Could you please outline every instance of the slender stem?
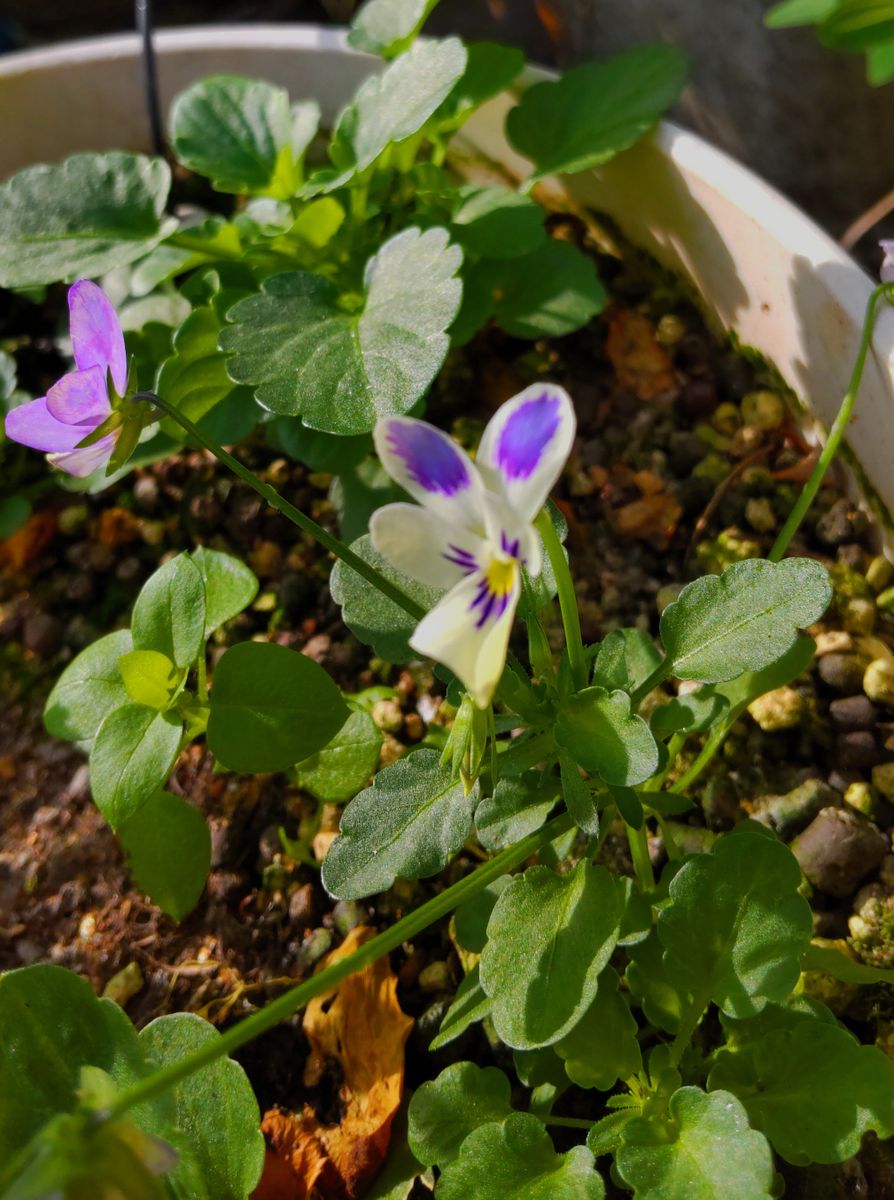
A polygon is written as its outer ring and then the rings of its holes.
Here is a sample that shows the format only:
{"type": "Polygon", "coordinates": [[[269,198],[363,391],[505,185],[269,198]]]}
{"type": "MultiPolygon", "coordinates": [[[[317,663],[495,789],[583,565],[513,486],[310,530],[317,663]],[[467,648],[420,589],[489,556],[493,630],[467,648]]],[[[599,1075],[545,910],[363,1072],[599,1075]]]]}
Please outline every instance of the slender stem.
{"type": "Polygon", "coordinates": [[[684,1052],[691,1042],[697,1027],[708,1005],[708,998],[701,995],[696,994],[682,1020],[680,1029],[671,1046],[671,1062],[672,1066],[678,1066],[684,1052]]]}
{"type": "Polygon", "coordinates": [[[567,1128],[584,1129],[589,1131],[596,1122],[593,1120],[548,1115],[541,1118],[547,1125],[559,1126],[567,1128]]]}
{"type": "Polygon", "coordinates": [[[645,697],[651,692],[672,673],[673,663],[669,657],[665,657],[648,677],[631,694],[631,708],[636,709],[645,697]]]}
{"type": "Polygon", "coordinates": [[[312,519],[287,501],[271,486],[261,481],[254,473],[207,436],[191,421],[168,402],[153,393],[143,392],[133,398],[145,400],[159,408],[179,424],[201,445],[213,454],[270,504],[305,532],[316,539],[325,549],[334,554],[415,620],[421,620],[426,614],[426,609],[395,585],[375,568],[312,519]]]}
{"type": "Polygon", "coordinates": [[[543,509],[535,523],[543,540],[556,582],[568,656],[576,689],[583,689],[587,683],[587,668],[582,637],[577,596],[561,542],[548,512],[543,509]]]}
{"type": "Polygon", "coordinates": [[[199,1049],[122,1091],[103,1115],[106,1121],[115,1120],[130,1108],[151,1098],[219,1058],[229,1054],[286,1019],[313,998],[333,988],[350,975],[365,968],[450,913],[464,901],[574,826],[568,814],[562,814],[528,837],[508,848],[368,942],[353,953],[339,960],[268,1004],[199,1049]]]}
{"type": "Polygon", "coordinates": [[[655,883],[651,860],[649,856],[647,836],[645,824],[638,830],[625,823],[625,826],[634,867],[637,879],[644,892],[648,893],[654,890],[655,883]]]}
{"type": "Polygon", "coordinates": [[[891,294],[891,285],[883,283],[873,290],[868,303],[859,350],[849,385],[838,413],[830,429],[826,443],[808,480],[768,556],[770,561],[777,562],[783,557],[793,537],[807,513],[824,477],[838,450],[852,415],[854,405],[861,382],[874,328],[878,302],[883,296],[891,294]]]}
{"type": "Polygon", "coordinates": [[[206,649],[203,645],[197,661],[197,695],[200,702],[207,703],[208,699],[207,678],[206,649]]]}
{"type": "Polygon", "coordinates": [[[714,726],[697,757],[690,766],[679,778],[674,785],[674,791],[684,792],[697,780],[713,759],[722,746],[725,740],[739,716],[747,705],[737,705],[731,710],[722,724],[714,726]]]}
{"type": "Polygon", "coordinates": [[[156,154],[160,156],[164,154],[164,141],[160,107],[156,56],[153,38],[153,25],[152,0],[135,0],[135,23],[141,38],[143,70],[143,78],[147,111],[153,147],[156,154]]]}

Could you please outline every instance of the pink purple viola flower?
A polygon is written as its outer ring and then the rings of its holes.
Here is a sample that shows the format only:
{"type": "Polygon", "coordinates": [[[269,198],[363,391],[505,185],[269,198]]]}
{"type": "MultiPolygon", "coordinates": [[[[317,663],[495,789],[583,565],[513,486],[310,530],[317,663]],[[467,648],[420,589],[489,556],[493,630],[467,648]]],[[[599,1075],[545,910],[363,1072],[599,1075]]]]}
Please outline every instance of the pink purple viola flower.
{"type": "Polygon", "coordinates": [[[884,254],[884,259],[880,271],[881,282],[890,283],[894,282],[894,240],[881,240],[879,244],[884,254]]]}
{"type": "Polygon", "coordinates": [[[83,477],[108,464],[120,433],[120,427],[87,446],[79,447],[80,443],[98,429],[112,414],[112,398],[109,393],[109,379],[119,397],[124,396],[127,385],[127,363],[123,333],[116,313],[108,298],[99,286],[88,280],[78,280],[69,289],[70,334],[76,370],[65,375],[50,388],[45,396],[13,409],[6,415],[5,428],[8,438],[45,453],[53,465],[74,476],[83,477]]]}
{"type": "Polygon", "coordinates": [[[424,421],[398,416],[381,419],[373,432],[376,448],[386,472],[418,502],[387,505],[374,514],[369,529],[374,548],[404,574],[447,592],[416,628],[409,644],[419,653],[443,663],[455,673],[480,708],[489,704],[504,668],[510,632],[521,591],[521,567],[535,578],[542,568],[541,543],[532,523],[560,474],[573,445],[576,423],[572,402],[562,387],[537,383],[502,405],[484,432],[475,462],[442,431],[424,421]]]}

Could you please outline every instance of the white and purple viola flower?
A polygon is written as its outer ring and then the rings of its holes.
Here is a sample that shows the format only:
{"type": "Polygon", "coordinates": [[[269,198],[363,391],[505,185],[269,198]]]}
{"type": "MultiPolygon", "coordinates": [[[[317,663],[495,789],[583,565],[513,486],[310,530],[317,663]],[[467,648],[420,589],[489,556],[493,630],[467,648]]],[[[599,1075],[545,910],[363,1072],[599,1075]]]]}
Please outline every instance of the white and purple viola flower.
{"type": "Polygon", "coordinates": [[[396,503],[375,511],[370,524],[371,542],[377,551],[403,573],[433,587],[450,589],[418,625],[409,644],[419,653],[447,665],[457,676],[480,708],[488,705],[503,671],[512,623],[521,591],[521,567],[535,578],[541,571],[541,543],[532,523],[558,478],[572,447],[577,422],[569,395],[556,385],[534,384],[500,407],[484,431],[475,463],[447,434],[425,422],[400,415],[379,420],[373,436],[384,470],[420,504],[396,503]]]}
{"type": "Polygon", "coordinates": [[[10,439],[45,453],[52,465],[74,476],[84,477],[108,463],[120,433],[120,426],[84,448],[78,445],[110,417],[112,410],[109,381],[119,397],[125,396],[128,372],[123,333],[115,309],[101,288],[90,280],[77,280],[69,290],[70,333],[76,370],[65,375],[50,388],[45,396],[13,409],[6,415],[5,432],[10,439]]]}
{"type": "Polygon", "coordinates": [[[880,271],[880,278],[883,283],[890,283],[894,282],[894,240],[881,240],[879,244],[884,254],[884,259],[880,271]]]}

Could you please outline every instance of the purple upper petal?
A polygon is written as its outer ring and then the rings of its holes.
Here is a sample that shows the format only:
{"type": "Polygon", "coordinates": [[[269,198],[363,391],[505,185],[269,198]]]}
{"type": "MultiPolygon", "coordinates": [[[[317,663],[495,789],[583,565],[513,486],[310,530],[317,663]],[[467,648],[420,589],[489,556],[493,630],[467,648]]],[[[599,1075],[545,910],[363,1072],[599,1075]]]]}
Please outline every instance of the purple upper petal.
{"type": "Polygon", "coordinates": [[[389,447],[396,456],[403,460],[410,479],[428,492],[452,496],[470,486],[470,478],[465,462],[446,436],[422,421],[389,421],[386,436],[389,447]]]}
{"type": "Polygon", "coordinates": [[[71,424],[59,420],[48,411],[47,398],[43,397],[12,409],[6,416],[5,431],[10,439],[35,449],[46,452],[64,452],[73,450],[91,431],[98,422],[88,425],[71,424]]]}
{"type": "Polygon", "coordinates": [[[70,329],[74,360],[80,372],[96,366],[110,369],[115,387],[120,396],[124,393],[127,380],[127,364],[123,334],[115,309],[101,288],[90,280],[78,280],[69,290],[70,329]]]}
{"type": "Polygon", "coordinates": [[[533,473],[559,427],[560,419],[560,402],[557,396],[544,393],[525,402],[511,414],[500,434],[496,449],[496,464],[509,479],[527,479],[533,473]]]}
{"type": "Polygon", "coordinates": [[[55,418],[68,424],[77,424],[94,428],[109,416],[111,409],[109,400],[105,367],[94,366],[85,370],[72,372],[64,376],[51,387],[46,396],[47,410],[55,418]]]}

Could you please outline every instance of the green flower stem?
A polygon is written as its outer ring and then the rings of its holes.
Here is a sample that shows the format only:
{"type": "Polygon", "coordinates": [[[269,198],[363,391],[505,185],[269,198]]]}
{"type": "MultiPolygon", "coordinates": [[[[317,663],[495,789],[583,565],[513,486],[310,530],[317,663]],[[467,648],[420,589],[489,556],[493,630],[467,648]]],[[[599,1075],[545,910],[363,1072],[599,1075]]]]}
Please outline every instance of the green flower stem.
{"type": "Polygon", "coordinates": [[[132,1107],[148,1100],[217,1059],[229,1054],[286,1019],[316,996],[333,988],[346,978],[394,950],[449,914],[463,902],[499,877],[515,868],[540,849],[574,826],[568,814],[562,814],[531,835],[501,852],[470,874],[436,896],[358,949],[291,989],[195,1052],[168,1066],[121,1092],[102,1116],[105,1121],[115,1120],[132,1107]]]}
{"type": "Polygon", "coordinates": [[[637,880],[646,895],[654,890],[655,884],[654,875],[648,848],[647,833],[645,823],[638,831],[625,822],[625,827],[637,880]]]}
{"type": "Polygon", "coordinates": [[[689,1045],[709,1003],[710,997],[697,994],[693,998],[681,1021],[681,1026],[671,1046],[670,1057],[672,1066],[678,1066],[684,1052],[689,1045]]]}
{"type": "Polygon", "coordinates": [[[665,657],[650,675],[631,694],[631,709],[636,709],[642,701],[648,695],[666,679],[672,674],[673,662],[669,657],[665,657]]]}
{"type": "Polygon", "coordinates": [[[852,415],[855,401],[859,390],[874,329],[878,304],[882,297],[894,298],[894,286],[883,283],[873,290],[868,303],[859,350],[848,388],[822,451],[810,476],[768,556],[770,561],[777,562],[782,558],[807,513],[829,467],[836,456],[852,415]]]}
{"type": "Polygon", "coordinates": [[[153,393],[143,392],[134,397],[151,403],[173,419],[201,445],[209,451],[276,509],[304,531],[314,538],[327,550],[335,555],[417,621],[426,616],[426,609],[399,588],[342,542],[286,500],[271,486],[263,482],[249,469],[203,433],[174,406],[153,393]]]}
{"type": "Polygon", "coordinates": [[[582,638],[577,595],[560,539],[548,512],[544,508],[536,519],[535,525],[541,536],[551,565],[556,582],[568,656],[575,687],[579,690],[586,687],[588,673],[582,638]]]}
{"type": "Polygon", "coordinates": [[[196,664],[197,670],[197,697],[201,703],[208,703],[207,676],[206,647],[203,645],[196,664]]]}

